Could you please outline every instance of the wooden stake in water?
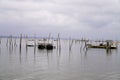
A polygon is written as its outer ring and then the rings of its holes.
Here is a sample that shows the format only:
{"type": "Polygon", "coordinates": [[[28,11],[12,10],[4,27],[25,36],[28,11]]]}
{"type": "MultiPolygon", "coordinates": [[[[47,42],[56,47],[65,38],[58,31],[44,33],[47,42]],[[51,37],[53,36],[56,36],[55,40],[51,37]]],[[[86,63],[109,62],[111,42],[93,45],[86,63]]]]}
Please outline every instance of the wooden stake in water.
{"type": "Polygon", "coordinates": [[[58,40],[59,44],[58,42],[59,46],[59,49],[61,49],[61,43],[60,38],[60,34],[58,34],[58,40]]]}
{"type": "Polygon", "coordinates": [[[16,38],[14,40],[14,46],[17,47],[16,38]]]}
{"type": "Polygon", "coordinates": [[[48,44],[51,36],[51,33],[50,32],[48,39],[48,44]]]}
{"type": "Polygon", "coordinates": [[[21,50],[22,42],[22,33],[20,36],[20,52],[21,54],[21,50]]]}
{"type": "Polygon", "coordinates": [[[34,56],[36,52],[36,33],[34,36],[34,56]]]}
{"type": "Polygon", "coordinates": [[[71,42],[71,38],[69,36],[69,51],[71,51],[71,47],[70,46],[71,42]]]}
{"type": "Polygon", "coordinates": [[[70,37],[69,39],[69,50],[71,50],[74,40],[73,41],[70,37]]]}
{"type": "Polygon", "coordinates": [[[27,45],[28,41],[28,37],[27,34],[25,38],[26,46],[27,48],[28,43],[27,45]]]}
{"type": "Polygon", "coordinates": [[[8,47],[8,39],[7,37],[6,47],[8,47]]]}

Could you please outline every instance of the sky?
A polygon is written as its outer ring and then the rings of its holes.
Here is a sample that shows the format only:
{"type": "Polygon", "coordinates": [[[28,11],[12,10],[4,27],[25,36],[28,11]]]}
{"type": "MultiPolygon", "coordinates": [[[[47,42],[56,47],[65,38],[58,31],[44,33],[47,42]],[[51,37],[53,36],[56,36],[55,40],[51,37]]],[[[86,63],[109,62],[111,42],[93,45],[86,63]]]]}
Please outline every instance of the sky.
{"type": "Polygon", "coordinates": [[[51,36],[56,37],[59,32],[61,37],[69,38],[67,37],[78,38],[84,37],[92,39],[94,38],[97,39],[119,39],[120,41],[120,0],[0,0],[0,35],[20,35],[21,33],[23,34],[32,35],[36,34],[38,36],[48,36],[51,32],[51,36]]]}

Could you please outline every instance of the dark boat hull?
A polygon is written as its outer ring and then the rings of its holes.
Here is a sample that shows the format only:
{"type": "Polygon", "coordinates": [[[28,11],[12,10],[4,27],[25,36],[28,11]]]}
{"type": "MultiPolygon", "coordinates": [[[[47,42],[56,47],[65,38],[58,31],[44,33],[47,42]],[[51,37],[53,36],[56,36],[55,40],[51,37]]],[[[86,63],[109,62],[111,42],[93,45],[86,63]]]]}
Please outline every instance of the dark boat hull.
{"type": "Polygon", "coordinates": [[[38,49],[44,49],[51,50],[55,47],[51,44],[39,44],[38,47],[38,49]]]}
{"type": "Polygon", "coordinates": [[[92,46],[88,46],[88,48],[97,48],[108,49],[117,49],[117,47],[113,47],[101,46],[96,46],[90,45],[92,46]]]}

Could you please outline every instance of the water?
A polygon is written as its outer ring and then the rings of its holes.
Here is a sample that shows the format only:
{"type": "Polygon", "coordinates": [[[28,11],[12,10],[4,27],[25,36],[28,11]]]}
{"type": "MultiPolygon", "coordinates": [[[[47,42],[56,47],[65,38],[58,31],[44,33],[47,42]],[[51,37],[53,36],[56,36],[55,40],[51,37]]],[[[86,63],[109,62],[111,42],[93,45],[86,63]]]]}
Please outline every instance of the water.
{"type": "MultiPolygon", "coordinates": [[[[73,43],[73,45],[71,51],[69,51],[69,41],[61,41],[61,50],[57,50],[57,49],[46,51],[48,50],[39,50],[38,48],[30,47],[26,48],[25,45],[25,40],[23,40],[22,48],[20,51],[19,46],[19,38],[17,41],[17,46],[12,48],[12,49],[6,46],[6,39],[2,39],[2,43],[0,45],[0,80],[120,80],[120,50],[119,46],[117,50],[106,51],[105,49],[89,49],[86,51],[85,49],[81,48],[81,43],[73,43]]],[[[55,41],[54,44],[55,45],[56,45],[55,41]]]]}

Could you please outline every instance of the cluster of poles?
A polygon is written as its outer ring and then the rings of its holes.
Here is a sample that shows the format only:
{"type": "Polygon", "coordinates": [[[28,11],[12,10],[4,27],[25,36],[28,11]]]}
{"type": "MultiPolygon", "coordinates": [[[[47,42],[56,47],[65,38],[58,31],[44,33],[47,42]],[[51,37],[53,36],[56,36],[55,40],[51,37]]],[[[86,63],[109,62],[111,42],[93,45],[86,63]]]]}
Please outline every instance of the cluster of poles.
{"type": "MultiPolygon", "coordinates": [[[[6,46],[11,50],[12,50],[17,47],[19,47],[20,51],[21,51],[22,46],[22,42],[23,38],[26,39],[26,47],[28,47],[27,44],[28,46],[28,42],[29,38],[27,36],[25,37],[23,37],[21,33],[19,37],[16,37],[15,37],[11,35],[8,37],[7,38],[6,46]],[[18,39],[19,38],[19,41],[18,39]]],[[[77,43],[77,42],[81,43],[80,46],[81,44],[80,49],[87,49],[87,44],[92,44],[92,42],[95,42],[97,44],[98,43],[102,43],[100,42],[104,43],[106,41],[102,40],[99,40],[95,41],[87,39],[83,39],[83,38],[80,40],[78,40],[70,38],[68,39],[69,41],[69,50],[71,50],[73,45],[73,43],[77,43]]],[[[53,41],[56,41],[56,49],[59,50],[57,49],[61,50],[61,40],[59,32],[56,39],[55,37],[54,40],[51,36],[51,34],[49,34],[48,38],[46,38],[48,42],[49,43],[53,44],[53,41]]],[[[36,50],[36,47],[38,44],[37,40],[38,41],[40,41],[36,39],[36,35],[33,40],[34,40],[34,45],[36,50]]],[[[2,38],[0,38],[0,45],[2,42],[2,38]]],[[[120,42],[115,42],[118,43],[120,42]]]]}

